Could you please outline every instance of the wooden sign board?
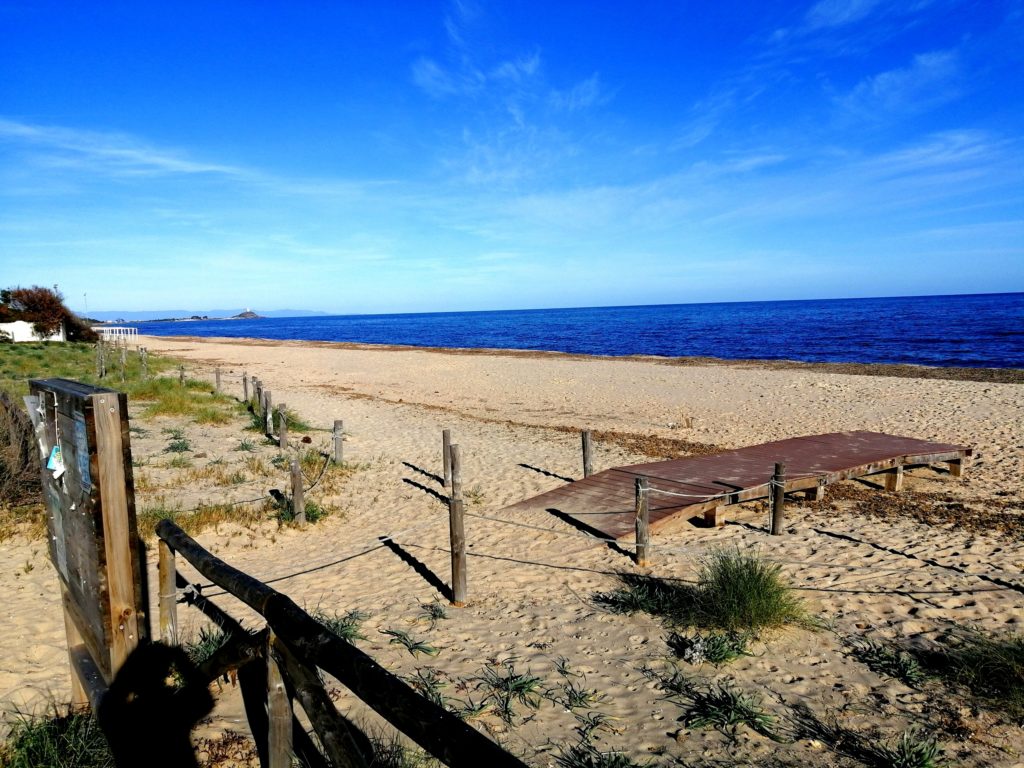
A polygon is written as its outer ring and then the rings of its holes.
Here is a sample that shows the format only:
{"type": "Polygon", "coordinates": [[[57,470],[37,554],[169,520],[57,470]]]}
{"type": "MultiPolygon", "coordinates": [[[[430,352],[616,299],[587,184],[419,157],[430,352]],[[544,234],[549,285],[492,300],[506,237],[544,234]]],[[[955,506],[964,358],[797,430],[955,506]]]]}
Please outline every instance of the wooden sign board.
{"type": "Polygon", "coordinates": [[[149,636],[145,557],[137,529],[128,424],[127,395],[65,379],[31,380],[31,397],[26,399],[36,427],[41,456],[43,493],[47,511],[50,556],[61,582],[76,703],[96,702],[130,652],[149,636]]]}

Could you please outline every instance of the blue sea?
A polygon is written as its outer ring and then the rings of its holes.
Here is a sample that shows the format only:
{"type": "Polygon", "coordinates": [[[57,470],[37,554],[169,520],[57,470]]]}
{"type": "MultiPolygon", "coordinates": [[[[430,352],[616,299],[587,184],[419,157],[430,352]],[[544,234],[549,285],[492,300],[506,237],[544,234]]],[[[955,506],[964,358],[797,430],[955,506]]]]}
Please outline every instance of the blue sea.
{"type": "Polygon", "coordinates": [[[437,347],[542,350],[598,355],[704,356],[728,359],[778,359],[817,362],[894,363],[949,367],[1024,368],[1024,293],[817,300],[403,314],[318,316],[311,317],[136,323],[140,333],[155,335],[187,335],[368,343],[437,347]]]}

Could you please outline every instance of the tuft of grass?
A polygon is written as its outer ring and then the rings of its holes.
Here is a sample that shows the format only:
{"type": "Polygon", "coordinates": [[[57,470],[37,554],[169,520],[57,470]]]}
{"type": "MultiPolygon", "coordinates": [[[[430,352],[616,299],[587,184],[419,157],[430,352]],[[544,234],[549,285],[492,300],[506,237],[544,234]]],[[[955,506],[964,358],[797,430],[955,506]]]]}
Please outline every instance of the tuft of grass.
{"type": "Polygon", "coordinates": [[[393,629],[385,629],[379,631],[383,634],[390,636],[389,644],[396,644],[404,646],[413,656],[417,656],[421,653],[431,656],[435,656],[439,654],[439,649],[424,642],[415,640],[407,633],[401,630],[393,629]]]}
{"type": "Polygon", "coordinates": [[[318,608],[310,613],[312,617],[330,631],[339,637],[351,643],[357,640],[365,640],[366,638],[361,632],[361,626],[364,621],[369,618],[370,614],[358,609],[352,609],[341,615],[336,613],[328,614],[318,608]]]}
{"type": "Polygon", "coordinates": [[[246,438],[240,441],[239,445],[234,449],[237,451],[248,452],[252,452],[256,450],[255,444],[250,440],[246,438]]]}
{"type": "Polygon", "coordinates": [[[762,709],[760,696],[753,693],[744,693],[727,681],[721,681],[707,687],[687,686],[682,695],[684,712],[680,719],[687,727],[704,728],[712,727],[735,740],[738,728],[743,725],[773,740],[779,740],[774,731],[774,718],[762,709]]]}
{"type": "Polygon", "coordinates": [[[509,659],[501,663],[485,667],[480,675],[472,679],[476,684],[476,688],[484,692],[483,704],[491,704],[500,718],[511,726],[514,722],[516,702],[532,709],[539,709],[542,697],[541,679],[529,673],[520,673],[515,670],[514,659],[509,659]]]}
{"type": "Polygon", "coordinates": [[[198,667],[209,659],[222,647],[229,641],[230,635],[219,628],[201,627],[197,638],[183,644],[183,648],[192,663],[198,667]]]}
{"type": "Polygon", "coordinates": [[[404,678],[407,682],[425,698],[440,707],[448,708],[449,699],[442,694],[442,689],[448,687],[448,683],[444,681],[436,670],[428,668],[417,668],[414,675],[404,678]]]}
{"type": "Polygon", "coordinates": [[[556,758],[556,764],[561,768],[646,768],[650,763],[637,763],[622,752],[616,751],[601,752],[589,742],[582,742],[565,749],[556,758]]]}
{"type": "Polygon", "coordinates": [[[438,621],[445,620],[448,618],[445,607],[440,603],[435,600],[433,602],[421,604],[422,613],[421,617],[429,623],[429,629],[434,629],[438,621]]]}
{"type": "Polygon", "coordinates": [[[883,746],[878,749],[879,764],[894,768],[938,768],[949,764],[944,755],[944,750],[940,747],[935,738],[911,728],[903,733],[892,746],[883,746]]]}
{"type": "Polygon", "coordinates": [[[13,720],[7,742],[0,747],[0,764],[7,768],[37,768],[73,766],[77,768],[114,768],[115,763],[106,740],[96,720],[88,710],[69,709],[63,712],[55,711],[52,717],[31,717],[18,715],[13,720]]]}
{"type": "Polygon", "coordinates": [[[168,467],[178,469],[187,469],[192,468],[193,464],[191,460],[186,456],[179,454],[171,458],[167,465],[168,467]]]}
{"type": "Polygon", "coordinates": [[[849,638],[845,641],[851,656],[864,664],[875,673],[896,679],[911,687],[916,687],[927,679],[927,674],[916,657],[895,645],[867,638],[849,638]]]}
{"type": "Polygon", "coordinates": [[[987,635],[975,630],[958,627],[947,634],[942,649],[921,655],[926,667],[944,679],[964,686],[983,703],[1001,712],[1018,724],[1024,724],[1024,636],[1011,633],[999,635],[987,635]]]}
{"type": "Polygon", "coordinates": [[[569,711],[580,709],[588,709],[603,699],[604,695],[593,689],[585,687],[586,677],[582,672],[575,672],[570,669],[568,661],[565,657],[559,657],[555,662],[556,671],[562,679],[561,688],[549,690],[546,695],[554,702],[562,706],[569,711]]]}
{"type": "Polygon", "coordinates": [[[696,586],[677,584],[646,575],[620,574],[622,587],[612,592],[596,595],[596,601],[614,612],[625,613],[643,612],[660,617],[670,626],[692,626],[715,630],[739,636],[754,633],[760,629],[796,624],[813,627],[814,623],[782,573],[779,565],[768,562],[755,553],[745,553],[737,549],[721,549],[712,553],[702,561],[696,586]]]}
{"type": "Polygon", "coordinates": [[[370,734],[368,737],[373,753],[370,763],[374,768],[443,768],[443,764],[420,750],[406,745],[396,735],[388,736],[370,734]]]}

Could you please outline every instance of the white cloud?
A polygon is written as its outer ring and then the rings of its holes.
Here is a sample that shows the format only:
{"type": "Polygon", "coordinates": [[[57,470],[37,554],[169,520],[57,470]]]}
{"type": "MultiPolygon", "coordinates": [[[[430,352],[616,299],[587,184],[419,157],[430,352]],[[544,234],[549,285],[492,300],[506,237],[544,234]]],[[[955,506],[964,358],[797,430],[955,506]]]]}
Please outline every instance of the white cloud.
{"type": "Polygon", "coordinates": [[[805,21],[809,29],[817,29],[842,26],[858,21],[867,16],[880,0],[821,0],[808,10],[805,21]]]}
{"type": "Polygon", "coordinates": [[[918,54],[907,66],[886,71],[863,80],[855,86],[851,92],[841,99],[842,106],[853,112],[865,116],[920,112],[958,98],[960,94],[959,84],[961,71],[960,58],[955,50],[945,50],[918,54]]]}
{"type": "Polygon", "coordinates": [[[35,159],[38,164],[50,167],[69,167],[122,176],[176,174],[214,174],[241,175],[243,170],[229,166],[191,160],[182,153],[150,146],[133,137],[119,133],[107,133],[60,127],[36,125],[0,118],[0,141],[39,149],[43,152],[35,159]]]}
{"type": "Polygon", "coordinates": [[[606,103],[610,100],[610,96],[603,91],[598,74],[596,73],[590,77],[578,83],[567,91],[552,90],[550,101],[555,108],[571,112],[575,112],[606,103]]]}

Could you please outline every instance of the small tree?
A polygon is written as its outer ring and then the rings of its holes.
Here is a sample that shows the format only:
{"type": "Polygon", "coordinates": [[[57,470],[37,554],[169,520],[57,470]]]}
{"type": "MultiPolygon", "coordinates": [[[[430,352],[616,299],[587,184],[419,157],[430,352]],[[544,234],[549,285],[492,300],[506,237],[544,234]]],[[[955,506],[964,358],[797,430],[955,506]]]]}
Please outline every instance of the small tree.
{"type": "Polygon", "coordinates": [[[44,337],[57,333],[63,325],[69,341],[96,341],[97,334],[65,306],[62,295],[56,285],[52,289],[39,286],[24,288],[19,286],[0,290],[0,320],[22,320],[33,323],[33,327],[36,333],[44,337]]]}

